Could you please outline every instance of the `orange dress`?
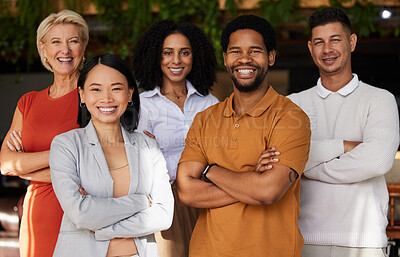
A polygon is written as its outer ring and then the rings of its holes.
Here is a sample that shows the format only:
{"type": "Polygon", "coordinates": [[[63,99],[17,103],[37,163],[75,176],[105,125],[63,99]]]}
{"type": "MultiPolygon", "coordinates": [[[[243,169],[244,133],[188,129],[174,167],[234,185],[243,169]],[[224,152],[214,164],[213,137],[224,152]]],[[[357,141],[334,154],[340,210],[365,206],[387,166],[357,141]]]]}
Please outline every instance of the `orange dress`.
{"type": "MultiPolygon", "coordinates": [[[[78,96],[77,89],[61,97],[53,99],[49,97],[49,92],[50,86],[46,90],[30,92],[21,97],[18,103],[18,108],[23,116],[22,142],[26,152],[35,152],[49,150],[53,138],[59,134],[79,127],[77,122],[78,106],[78,96]]],[[[28,187],[23,206],[23,212],[20,231],[20,253],[21,257],[52,257],[57,240],[63,214],[63,212],[53,190],[51,183],[37,182],[31,181],[28,187]]]]}

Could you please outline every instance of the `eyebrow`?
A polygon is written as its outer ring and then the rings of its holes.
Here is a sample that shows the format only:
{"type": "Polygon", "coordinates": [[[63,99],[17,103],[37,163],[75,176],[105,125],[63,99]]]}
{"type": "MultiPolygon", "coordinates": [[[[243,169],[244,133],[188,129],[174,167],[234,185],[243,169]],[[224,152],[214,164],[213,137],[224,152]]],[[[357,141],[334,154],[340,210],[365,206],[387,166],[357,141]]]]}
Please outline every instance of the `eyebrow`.
{"type": "MultiPolygon", "coordinates": [[[[339,34],[335,34],[333,36],[332,34],[329,38],[337,37],[341,37],[343,36],[339,34]]],[[[312,41],[320,40],[324,40],[321,38],[314,38],[312,41]]]]}
{"type": "MultiPolygon", "coordinates": [[[[182,47],[184,48],[180,48],[180,50],[191,50],[191,48],[189,47],[182,47]]],[[[164,47],[163,50],[172,50],[175,48],[169,47],[164,47]]]]}
{"type": "MultiPolygon", "coordinates": [[[[102,84],[95,82],[93,84],[92,82],[89,86],[89,87],[92,86],[102,86],[102,84]]],[[[114,82],[116,83],[112,83],[111,86],[121,85],[125,85],[121,82],[114,82]]]]}
{"type": "MultiPolygon", "coordinates": [[[[252,49],[256,49],[263,50],[265,49],[259,46],[250,46],[249,48],[252,49]]],[[[233,46],[231,47],[227,50],[232,50],[241,49],[241,47],[233,46]]]]}

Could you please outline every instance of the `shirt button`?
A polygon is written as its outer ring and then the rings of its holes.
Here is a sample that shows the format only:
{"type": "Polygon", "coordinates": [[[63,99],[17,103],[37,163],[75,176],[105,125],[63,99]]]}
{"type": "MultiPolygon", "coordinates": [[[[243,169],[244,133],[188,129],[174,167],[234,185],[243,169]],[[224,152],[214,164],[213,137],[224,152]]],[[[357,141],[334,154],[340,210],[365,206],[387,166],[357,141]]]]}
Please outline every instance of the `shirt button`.
{"type": "Polygon", "coordinates": [[[235,124],[235,128],[239,128],[239,124],[235,124]]]}
{"type": "Polygon", "coordinates": [[[235,137],[233,137],[232,140],[235,141],[238,139],[235,137]]]}

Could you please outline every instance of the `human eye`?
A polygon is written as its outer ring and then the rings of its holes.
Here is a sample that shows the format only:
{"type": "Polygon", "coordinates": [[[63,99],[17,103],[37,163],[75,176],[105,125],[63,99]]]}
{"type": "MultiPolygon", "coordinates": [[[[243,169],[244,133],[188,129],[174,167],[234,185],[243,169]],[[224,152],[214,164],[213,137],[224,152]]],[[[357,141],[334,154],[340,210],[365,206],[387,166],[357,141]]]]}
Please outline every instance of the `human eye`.
{"type": "Polygon", "coordinates": [[[50,42],[53,44],[57,44],[60,43],[60,40],[56,39],[54,39],[50,42]]]}
{"type": "Polygon", "coordinates": [[[70,42],[75,44],[79,43],[79,40],[77,39],[71,39],[70,42]]]}
{"type": "Polygon", "coordinates": [[[100,90],[100,88],[98,87],[90,87],[90,91],[97,92],[101,91],[100,90]]]}
{"type": "Polygon", "coordinates": [[[172,55],[172,51],[165,51],[164,50],[163,55],[170,56],[172,55]]]}
{"type": "Polygon", "coordinates": [[[181,55],[184,56],[189,56],[190,54],[190,52],[188,51],[185,51],[181,52],[181,55]]]}
{"type": "Polygon", "coordinates": [[[314,45],[321,45],[323,42],[320,40],[316,40],[318,41],[314,41],[314,45]]]}
{"type": "Polygon", "coordinates": [[[119,91],[123,90],[123,88],[119,86],[118,87],[114,87],[113,86],[112,91],[119,91]]]}

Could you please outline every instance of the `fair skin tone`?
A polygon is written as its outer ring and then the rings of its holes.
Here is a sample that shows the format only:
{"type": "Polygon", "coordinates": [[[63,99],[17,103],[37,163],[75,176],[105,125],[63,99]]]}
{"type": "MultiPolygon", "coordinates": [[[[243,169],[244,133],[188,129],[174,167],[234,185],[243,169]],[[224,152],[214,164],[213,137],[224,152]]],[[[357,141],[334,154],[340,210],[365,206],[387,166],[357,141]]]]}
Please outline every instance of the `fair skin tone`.
{"type": "MultiPolygon", "coordinates": [[[[79,76],[78,68],[83,56],[87,42],[83,41],[79,36],[79,26],[71,24],[59,24],[52,27],[44,37],[43,42],[39,42],[38,46],[43,54],[47,59],[53,69],[54,77],[53,85],[50,89],[49,94],[50,98],[57,98],[69,93],[76,88],[77,79],[79,76]]],[[[1,167],[1,171],[3,175],[18,176],[25,179],[42,182],[51,182],[49,165],[48,161],[49,155],[49,151],[33,152],[26,153],[22,144],[23,115],[16,107],[11,126],[4,140],[0,153],[1,167]]]]}
{"type": "MultiPolygon", "coordinates": [[[[345,27],[339,22],[335,22],[315,27],[312,30],[312,35],[311,39],[308,43],[308,47],[315,64],[317,65],[320,74],[322,85],[329,90],[335,92],[339,90],[349,83],[352,79],[351,58],[351,54],[355,49],[357,41],[357,37],[355,33],[350,33],[349,29],[345,27]]],[[[350,151],[362,142],[350,141],[344,141],[344,152],[350,151]]]]}
{"type": "MultiPolygon", "coordinates": [[[[179,198],[184,204],[200,208],[214,208],[223,206],[240,201],[248,204],[257,205],[273,204],[281,198],[294,180],[289,180],[288,177],[294,172],[288,166],[277,164],[271,165],[271,157],[273,162],[279,161],[275,156],[279,153],[273,149],[268,149],[261,153],[258,162],[255,166],[254,171],[248,172],[236,172],[217,166],[212,166],[209,170],[207,176],[213,183],[204,182],[200,178],[202,172],[207,165],[199,162],[181,162],[178,168],[177,176],[179,198]]],[[[275,59],[275,51],[268,53],[261,34],[253,30],[245,29],[236,31],[231,34],[227,51],[224,55],[224,62],[231,76],[244,86],[250,85],[261,71],[267,72],[268,66],[273,66],[275,59]]],[[[240,92],[234,86],[234,109],[237,115],[244,113],[254,107],[264,95],[268,89],[268,83],[265,75],[263,80],[258,88],[250,92],[240,92]]]]}
{"type": "MultiPolygon", "coordinates": [[[[79,88],[79,93],[81,98],[81,102],[85,104],[92,117],[92,122],[97,134],[109,168],[114,169],[124,166],[128,162],[125,150],[124,141],[120,124],[120,118],[126,110],[129,101],[131,101],[133,90],[128,87],[128,83],[124,75],[112,68],[101,64],[99,64],[90,71],[84,84],[84,88],[79,88]]],[[[87,195],[84,189],[78,184],[79,192],[83,195],[87,195]]]]}
{"type": "MultiPolygon", "coordinates": [[[[190,72],[192,68],[193,58],[192,50],[190,42],[187,37],[179,33],[169,35],[165,38],[162,49],[162,56],[160,65],[163,75],[163,83],[160,90],[163,95],[173,102],[184,112],[184,104],[187,96],[186,77],[190,72]]],[[[144,134],[154,139],[154,135],[147,131],[143,131],[144,134]]]]}

